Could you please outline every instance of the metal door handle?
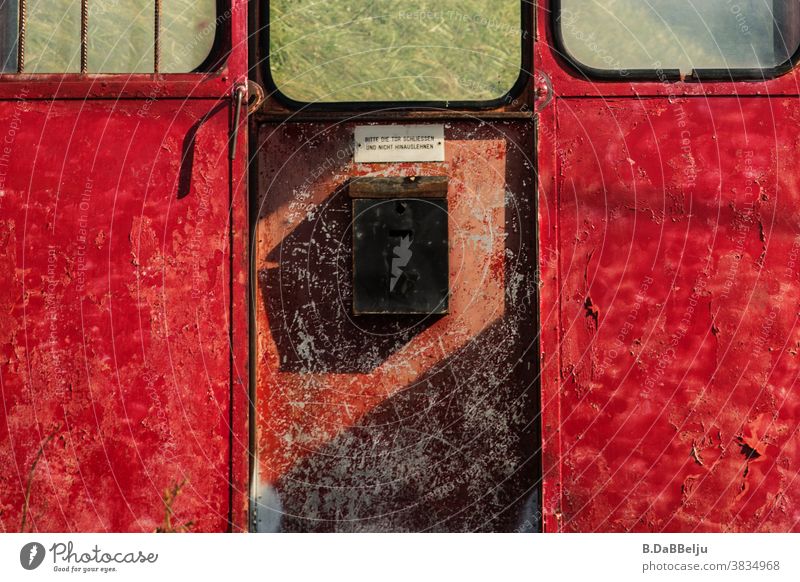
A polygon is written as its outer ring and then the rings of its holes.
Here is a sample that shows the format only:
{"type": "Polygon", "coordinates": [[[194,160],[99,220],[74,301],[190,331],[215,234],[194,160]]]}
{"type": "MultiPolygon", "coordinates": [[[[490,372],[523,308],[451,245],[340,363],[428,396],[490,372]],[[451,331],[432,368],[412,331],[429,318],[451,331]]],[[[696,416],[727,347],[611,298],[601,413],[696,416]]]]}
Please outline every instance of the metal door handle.
{"type": "Polygon", "coordinates": [[[248,80],[246,84],[242,83],[237,85],[234,90],[234,120],[230,138],[232,143],[229,152],[229,157],[232,162],[236,156],[239,126],[241,122],[241,110],[246,96],[247,100],[247,114],[248,116],[258,110],[265,101],[265,94],[263,88],[252,80],[248,80]]]}

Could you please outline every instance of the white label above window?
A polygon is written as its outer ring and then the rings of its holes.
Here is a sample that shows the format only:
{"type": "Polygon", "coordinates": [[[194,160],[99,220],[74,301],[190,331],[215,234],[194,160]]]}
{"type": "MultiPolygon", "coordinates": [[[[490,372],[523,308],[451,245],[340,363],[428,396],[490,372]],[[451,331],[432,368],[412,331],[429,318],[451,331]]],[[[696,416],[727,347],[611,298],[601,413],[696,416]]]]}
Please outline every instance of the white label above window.
{"type": "Polygon", "coordinates": [[[444,127],[441,123],[437,125],[386,125],[358,126],[355,130],[355,163],[361,163],[445,161],[445,150],[444,127]]]}

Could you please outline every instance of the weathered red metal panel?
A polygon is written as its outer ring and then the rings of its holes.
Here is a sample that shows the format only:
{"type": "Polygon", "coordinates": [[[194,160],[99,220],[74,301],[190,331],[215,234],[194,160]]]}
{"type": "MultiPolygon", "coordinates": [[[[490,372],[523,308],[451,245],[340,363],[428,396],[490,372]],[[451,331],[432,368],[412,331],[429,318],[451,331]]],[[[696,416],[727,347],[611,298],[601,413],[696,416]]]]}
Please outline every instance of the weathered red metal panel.
{"type": "Polygon", "coordinates": [[[111,531],[152,531],[159,529],[224,530],[228,525],[230,472],[229,429],[230,381],[229,320],[229,177],[227,160],[228,108],[216,102],[193,101],[176,108],[173,102],[54,102],[3,102],[0,129],[8,144],[0,195],[0,230],[3,278],[0,335],[2,394],[0,463],[5,469],[0,480],[0,521],[4,530],[111,531]],[[181,163],[192,128],[197,128],[191,164],[181,163]],[[216,105],[216,112],[201,123],[201,119],[216,105]]]}
{"type": "Polygon", "coordinates": [[[794,178],[795,127],[791,120],[800,118],[797,101],[719,98],[707,101],[676,99],[667,107],[660,100],[572,101],[559,103],[559,196],[561,240],[562,409],[563,464],[570,468],[564,486],[565,528],[577,530],[792,530],[800,527],[798,468],[798,402],[792,392],[797,381],[798,315],[798,273],[800,249],[794,178]]]}
{"type": "Polygon", "coordinates": [[[550,46],[550,20],[542,2],[536,66],[551,77],[556,99],[541,113],[539,134],[542,352],[544,499],[546,529],[572,531],[797,531],[800,526],[797,499],[800,495],[797,384],[800,230],[795,162],[800,107],[795,96],[797,73],[764,83],[593,83],[573,75],[550,46]]]}
{"type": "Polygon", "coordinates": [[[390,531],[535,530],[538,524],[536,488],[538,456],[534,297],[534,213],[531,123],[458,121],[446,124],[446,161],[442,163],[353,164],[353,123],[292,123],[261,128],[260,205],[256,240],[259,293],[257,309],[257,494],[259,529],[290,531],[390,531]],[[448,176],[449,182],[451,312],[443,317],[352,315],[352,209],[345,187],[349,179],[362,176],[448,176]]]}
{"type": "Polygon", "coordinates": [[[235,0],[221,10],[215,23],[226,52],[222,69],[210,74],[152,75],[4,75],[0,84],[0,256],[0,398],[0,528],[5,531],[221,531],[247,528],[248,480],[248,240],[245,115],[241,115],[237,159],[229,160],[233,87],[247,80],[247,1],[235,0]]]}

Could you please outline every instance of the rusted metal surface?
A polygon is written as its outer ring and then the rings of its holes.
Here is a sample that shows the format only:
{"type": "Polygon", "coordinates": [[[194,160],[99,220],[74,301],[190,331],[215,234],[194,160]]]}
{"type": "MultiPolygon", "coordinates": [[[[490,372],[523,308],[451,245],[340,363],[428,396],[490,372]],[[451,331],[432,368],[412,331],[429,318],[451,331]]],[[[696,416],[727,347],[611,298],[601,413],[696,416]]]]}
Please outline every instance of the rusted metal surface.
{"type": "Polygon", "coordinates": [[[504,122],[491,125],[468,122],[448,123],[445,163],[353,164],[352,159],[353,123],[262,125],[259,146],[259,211],[256,238],[259,295],[256,308],[257,374],[257,529],[264,531],[529,531],[537,528],[538,431],[534,307],[534,225],[533,170],[529,155],[533,147],[533,126],[504,122]],[[450,220],[450,314],[445,316],[352,316],[352,214],[347,185],[362,176],[378,177],[447,176],[450,220]]]}
{"type": "Polygon", "coordinates": [[[800,436],[800,401],[797,397],[800,229],[796,164],[800,118],[796,72],[771,82],[723,83],[592,83],[571,73],[550,46],[549,17],[541,6],[537,64],[552,80],[556,99],[541,111],[539,139],[543,419],[545,529],[568,531],[797,531],[800,527],[800,436]]]}
{"type": "Polygon", "coordinates": [[[162,9],[161,4],[161,0],[154,0],[154,32],[153,57],[154,73],[160,73],[161,46],[161,15],[162,9]]]}
{"type": "Polygon", "coordinates": [[[448,178],[444,176],[410,176],[406,177],[382,178],[365,177],[354,180],[348,186],[349,195],[353,198],[387,198],[402,197],[435,198],[446,197],[448,189],[448,178]]]}
{"type": "Polygon", "coordinates": [[[25,60],[26,40],[27,26],[27,0],[18,0],[18,27],[17,50],[17,72],[20,73],[24,72],[25,60]]]}
{"type": "MultiPolygon", "coordinates": [[[[0,531],[221,531],[247,528],[248,413],[246,159],[229,162],[232,87],[246,76],[246,2],[237,0],[219,23],[236,48],[219,74],[160,76],[5,75],[0,92],[0,246],[0,399],[0,531]]],[[[247,131],[239,131],[238,148],[246,148],[247,131]]]]}
{"type": "Polygon", "coordinates": [[[84,74],[88,73],[88,11],[88,0],[81,0],[80,47],[80,72],[84,74]]]}

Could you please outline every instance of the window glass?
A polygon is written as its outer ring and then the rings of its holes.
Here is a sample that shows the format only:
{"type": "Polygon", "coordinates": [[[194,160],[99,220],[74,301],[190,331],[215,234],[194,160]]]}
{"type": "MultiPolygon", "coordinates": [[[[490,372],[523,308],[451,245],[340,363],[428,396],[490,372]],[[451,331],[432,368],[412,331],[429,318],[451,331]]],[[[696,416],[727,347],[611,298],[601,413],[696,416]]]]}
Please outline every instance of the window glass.
{"type": "Polygon", "coordinates": [[[687,75],[694,69],[772,69],[789,61],[800,43],[800,2],[796,0],[561,0],[561,10],[557,17],[565,52],[580,64],[603,70],[636,70],[678,69],[687,75]]]}
{"type": "Polygon", "coordinates": [[[36,73],[61,72],[80,73],[80,41],[81,27],[80,23],[81,5],[79,0],[27,0],[27,23],[25,41],[25,72],[36,73]]]}
{"type": "Polygon", "coordinates": [[[358,0],[270,0],[270,66],[273,79],[280,92],[288,98],[302,102],[443,101],[487,101],[501,98],[512,89],[520,75],[522,38],[522,6],[519,0],[358,0]]]}
{"type": "Polygon", "coordinates": [[[17,55],[16,42],[18,31],[18,11],[17,0],[0,0],[0,73],[13,72],[17,70],[17,55]]]}
{"type": "MultiPolygon", "coordinates": [[[[144,73],[153,71],[154,45],[154,0],[139,0],[135,2],[116,0],[93,0],[89,2],[88,37],[88,68],[90,72],[117,73],[144,73]],[[123,5],[124,17],[120,17],[119,11],[123,5]]],[[[165,54],[162,48],[162,59],[165,54]]]]}
{"type": "MultiPolygon", "coordinates": [[[[155,32],[154,0],[89,0],[88,5],[88,73],[147,73],[153,71],[155,32]]],[[[27,8],[24,73],[80,73],[81,0],[28,0],[27,8]]],[[[160,32],[162,72],[189,72],[199,67],[210,54],[214,42],[216,23],[216,0],[162,0],[162,8],[160,32]]],[[[18,0],[0,0],[0,56],[3,66],[2,72],[15,72],[17,67],[18,0]]]]}
{"type": "Polygon", "coordinates": [[[162,30],[161,35],[162,71],[167,72],[188,72],[199,68],[212,52],[216,32],[217,22],[224,24],[222,18],[217,19],[217,0],[162,0],[162,30]]]}

